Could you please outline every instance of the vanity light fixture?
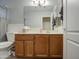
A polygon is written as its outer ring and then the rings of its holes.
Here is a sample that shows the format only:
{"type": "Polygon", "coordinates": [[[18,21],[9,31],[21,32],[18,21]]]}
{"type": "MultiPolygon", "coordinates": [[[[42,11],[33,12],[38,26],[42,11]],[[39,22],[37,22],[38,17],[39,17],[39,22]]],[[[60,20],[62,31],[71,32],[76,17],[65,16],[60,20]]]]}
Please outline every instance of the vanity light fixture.
{"type": "Polygon", "coordinates": [[[39,7],[44,6],[44,8],[46,4],[46,0],[33,0],[33,5],[37,7],[37,6],[41,6],[39,7]]]}

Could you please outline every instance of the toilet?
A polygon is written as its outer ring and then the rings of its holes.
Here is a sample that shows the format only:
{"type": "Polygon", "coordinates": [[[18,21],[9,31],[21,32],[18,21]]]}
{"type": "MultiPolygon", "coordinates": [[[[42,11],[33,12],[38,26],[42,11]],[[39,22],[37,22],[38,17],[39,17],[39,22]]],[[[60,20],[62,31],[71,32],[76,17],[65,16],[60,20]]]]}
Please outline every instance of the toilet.
{"type": "Polygon", "coordinates": [[[9,52],[10,50],[10,48],[14,42],[14,34],[9,32],[6,33],[7,37],[7,40],[9,41],[4,42],[0,42],[0,59],[4,59],[8,57],[11,53],[9,52]]]}

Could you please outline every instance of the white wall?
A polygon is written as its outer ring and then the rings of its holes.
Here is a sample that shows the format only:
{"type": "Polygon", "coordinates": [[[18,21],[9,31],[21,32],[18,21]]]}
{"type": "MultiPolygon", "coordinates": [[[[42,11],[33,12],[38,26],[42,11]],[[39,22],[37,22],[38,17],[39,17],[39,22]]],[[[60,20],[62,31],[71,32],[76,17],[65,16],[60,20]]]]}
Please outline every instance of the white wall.
{"type": "Polygon", "coordinates": [[[28,11],[30,12],[24,14],[27,14],[25,16],[26,22],[25,22],[27,26],[35,27],[39,27],[42,28],[42,17],[51,17],[51,12],[49,11],[35,11],[37,12],[33,11],[32,12],[28,11]]]}
{"type": "MultiPolygon", "coordinates": [[[[7,5],[8,6],[8,10],[10,11],[8,11],[10,19],[9,17],[8,22],[10,24],[14,24],[12,23],[17,24],[19,24],[17,23],[22,24],[24,20],[24,19],[23,15],[24,17],[23,12],[24,14],[23,10],[24,12],[23,8],[24,10],[24,6],[31,6],[32,4],[32,0],[0,0],[0,3],[3,4],[7,5]]],[[[49,2],[49,6],[53,6],[56,5],[58,0],[50,0],[49,2]]]]}
{"type": "Polygon", "coordinates": [[[23,17],[24,19],[23,15],[24,11],[23,13],[24,1],[25,0],[1,0],[0,3],[1,1],[1,5],[6,6],[7,6],[8,10],[7,8],[8,12],[8,23],[11,24],[23,24],[23,17]]]}
{"type": "Polygon", "coordinates": [[[13,33],[17,32],[22,31],[24,24],[8,24],[8,31],[6,32],[13,33]]]}
{"type": "Polygon", "coordinates": [[[23,7],[12,7],[14,8],[9,8],[9,24],[23,24],[24,19],[23,14],[23,7]]]}
{"type": "MultiPolygon", "coordinates": [[[[31,6],[32,4],[32,0],[1,0],[2,2],[0,3],[8,5],[9,9],[9,13],[10,19],[7,20],[9,20],[9,24],[14,24],[12,23],[17,24],[19,24],[17,23],[22,24],[24,20],[24,19],[23,15],[24,17],[23,12],[24,14],[23,10],[24,12],[23,8],[24,10],[24,6],[31,6]]],[[[49,2],[49,6],[53,6],[58,3],[56,2],[59,0],[50,0],[49,2]]]]}

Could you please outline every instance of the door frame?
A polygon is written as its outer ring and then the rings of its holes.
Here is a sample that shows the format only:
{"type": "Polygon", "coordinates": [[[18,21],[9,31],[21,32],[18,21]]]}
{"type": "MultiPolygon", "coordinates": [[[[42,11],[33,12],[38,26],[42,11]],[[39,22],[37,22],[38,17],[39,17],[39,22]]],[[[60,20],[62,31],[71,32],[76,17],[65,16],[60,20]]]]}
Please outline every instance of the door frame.
{"type": "Polygon", "coordinates": [[[45,19],[49,19],[50,29],[51,31],[51,17],[42,17],[42,27],[44,30],[44,23],[45,19]]]}
{"type": "Polygon", "coordinates": [[[64,33],[63,37],[64,35],[63,40],[64,38],[63,43],[63,59],[67,59],[67,0],[63,0],[63,27],[64,33]]]}

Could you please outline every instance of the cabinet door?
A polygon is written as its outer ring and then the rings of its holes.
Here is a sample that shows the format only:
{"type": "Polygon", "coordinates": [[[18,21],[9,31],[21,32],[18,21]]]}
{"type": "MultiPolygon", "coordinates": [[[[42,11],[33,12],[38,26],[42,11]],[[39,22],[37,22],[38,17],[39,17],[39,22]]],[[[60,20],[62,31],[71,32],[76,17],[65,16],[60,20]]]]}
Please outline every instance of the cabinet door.
{"type": "Polygon", "coordinates": [[[23,41],[16,41],[15,44],[15,52],[16,56],[24,56],[24,50],[23,41]]]}
{"type": "Polygon", "coordinates": [[[62,57],[63,51],[63,36],[61,35],[50,35],[50,56],[53,57],[62,57]]]}
{"type": "Polygon", "coordinates": [[[48,35],[35,35],[35,56],[41,57],[45,57],[48,56],[48,35]]]}
{"type": "Polygon", "coordinates": [[[29,57],[33,56],[33,41],[26,41],[24,42],[25,52],[25,57],[29,57]]]}

